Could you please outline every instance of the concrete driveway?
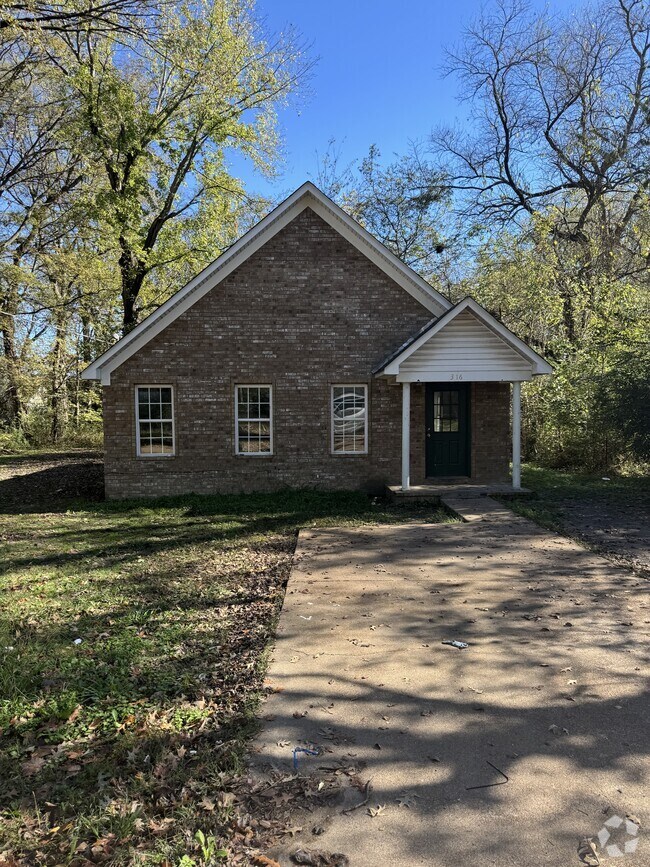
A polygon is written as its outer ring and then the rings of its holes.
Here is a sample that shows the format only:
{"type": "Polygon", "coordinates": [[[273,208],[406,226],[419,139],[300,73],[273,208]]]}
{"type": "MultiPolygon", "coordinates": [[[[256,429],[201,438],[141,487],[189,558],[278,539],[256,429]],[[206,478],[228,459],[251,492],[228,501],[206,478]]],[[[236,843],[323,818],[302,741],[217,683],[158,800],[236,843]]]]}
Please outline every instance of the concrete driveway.
{"type": "MultiPolygon", "coordinates": [[[[301,832],[269,853],[284,865],[299,848],[345,853],[353,867],[491,865],[566,867],[580,862],[577,850],[582,838],[595,837],[609,816],[629,817],[640,823],[636,853],[613,858],[602,850],[600,864],[650,865],[649,706],[647,691],[649,622],[647,583],[566,539],[547,532],[492,502],[455,504],[475,519],[470,523],[438,525],[410,524],[301,532],[268,679],[275,689],[262,710],[266,721],[255,750],[254,765],[260,774],[291,774],[293,749],[315,744],[321,755],[298,754],[299,772],[312,779],[312,792],[334,768],[347,787],[338,802],[298,805],[301,832]],[[441,642],[460,639],[470,646],[462,651],[441,642]]],[[[629,837],[614,828],[607,845],[623,848],[629,837]]]]}

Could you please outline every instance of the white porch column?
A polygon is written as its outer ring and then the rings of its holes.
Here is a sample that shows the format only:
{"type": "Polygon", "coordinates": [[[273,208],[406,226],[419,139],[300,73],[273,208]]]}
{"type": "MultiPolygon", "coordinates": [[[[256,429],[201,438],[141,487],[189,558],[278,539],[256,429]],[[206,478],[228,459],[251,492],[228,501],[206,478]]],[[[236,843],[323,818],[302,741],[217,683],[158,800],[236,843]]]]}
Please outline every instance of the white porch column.
{"type": "Polygon", "coordinates": [[[410,484],[410,383],[404,382],[402,385],[402,490],[405,491],[409,490],[410,484]]]}
{"type": "Polygon", "coordinates": [[[517,381],[512,383],[512,486],[514,490],[521,490],[521,383],[517,381]]]}

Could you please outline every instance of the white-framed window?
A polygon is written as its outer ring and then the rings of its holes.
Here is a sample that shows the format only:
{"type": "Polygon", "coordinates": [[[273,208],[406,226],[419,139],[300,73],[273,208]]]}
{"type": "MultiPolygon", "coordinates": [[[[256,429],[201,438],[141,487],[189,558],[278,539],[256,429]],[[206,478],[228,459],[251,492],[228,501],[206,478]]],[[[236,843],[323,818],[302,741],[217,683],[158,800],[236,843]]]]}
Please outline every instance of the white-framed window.
{"type": "Polygon", "coordinates": [[[331,411],[332,419],[331,446],[333,454],[363,454],[368,452],[368,393],[366,384],[334,384],[331,390],[331,411]]]}
{"type": "Polygon", "coordinates": [[[136,454],[141,457],[159,457],[173,456],[175,452],[175,440],[173,394],[173,385],[138,385],[135,389],[136,435],[136,454]]]}
{"type": "Polygon", "coordinates": [[[272,394],[272,385],[236,385],[235,390],[235,429],[236,453],[243,455],[271,455],[273,451],[272,394]]]}

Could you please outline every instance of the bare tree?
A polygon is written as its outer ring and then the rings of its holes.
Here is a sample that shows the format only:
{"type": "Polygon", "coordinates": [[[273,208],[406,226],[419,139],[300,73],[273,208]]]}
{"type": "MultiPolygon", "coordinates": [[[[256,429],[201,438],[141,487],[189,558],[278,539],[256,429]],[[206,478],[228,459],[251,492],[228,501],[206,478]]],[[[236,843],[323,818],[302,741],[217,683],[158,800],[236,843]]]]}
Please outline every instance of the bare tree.
{"type": "Polygon", "coordinates": [[[551,208],[555,209],[553,233],[563,240],[585,242],[588,221],[606,207],[612,239],[619,239],[646,199],[650,183],[650,75],[650,14],[645,0],[609,0],[601,5],[582,8],[579,14],[561,20],[534,14],[525,0],[500,0],[467,31],[462,47],[450,53],[448,71],[460,78],[463,98],[469,104],[472,123],[468,132],[440,129],[432,137],[434,148],[443,155],[456,189],[465,195],[465,212],[492,226],[551,208]]]}
{"type": "Polygon", "coordinates": [[[154,3],[147,0],[104,0],[98,3],[93,0],[50,2],[35,0],[28,2],[17,2],[17,0],[0,0],[0,30],[11,31],[15,33],[32,34],[40,32],[57,33],[87,32],[90,27],[97,32],[119,32],[144,34],[148,25],[156,16],[160,4],[158,0],[154,3]]]}
{"type": "Polygon", "coordinates": [[[413,145],[408,153],[389,162],[382,161],[380,152],[376,144],[370,147],[367,155],[359,162],[342,165],[340,150],[332,139],[324,155],[318,159],[317,183],[322,190],[339,204],[403,261],[421,273],[427,279],[440,280],[447,254],[456,248],[457,238],[449,219],[449,187],[446,177],[425,159],[419,147],[413,145]]]}

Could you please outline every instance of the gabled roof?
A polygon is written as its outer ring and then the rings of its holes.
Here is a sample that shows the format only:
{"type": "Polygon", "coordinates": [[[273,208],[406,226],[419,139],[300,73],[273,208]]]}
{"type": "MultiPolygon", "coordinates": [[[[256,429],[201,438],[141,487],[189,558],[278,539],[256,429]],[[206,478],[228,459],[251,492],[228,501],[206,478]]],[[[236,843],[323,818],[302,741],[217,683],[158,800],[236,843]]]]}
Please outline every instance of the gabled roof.
{"type": "Polygon", "coordinates": [[[306,182],[243,236],[217,259],[208,266],[129,333],[118,341],[84,370],[81,376],[86,379],[101,379],[103,384],[110,384],[110,373],[130,357],[224,279],[306,208],[310,208],[435,316],[439,316],[451,307],[451,302],[433,288],[331,200],[311,182],[306,182]]]}
{"type": "Polygon", "coordinates": [[[392,375],[399,375],[401,365],[422,347],[465,311],[469,311],[488,329],[531,365],[532,375],[551,374],[553,369],[550,364],[473,299],[467,297],[422,328],[374,369],[373,373],[379,376],[392,375]]]}

